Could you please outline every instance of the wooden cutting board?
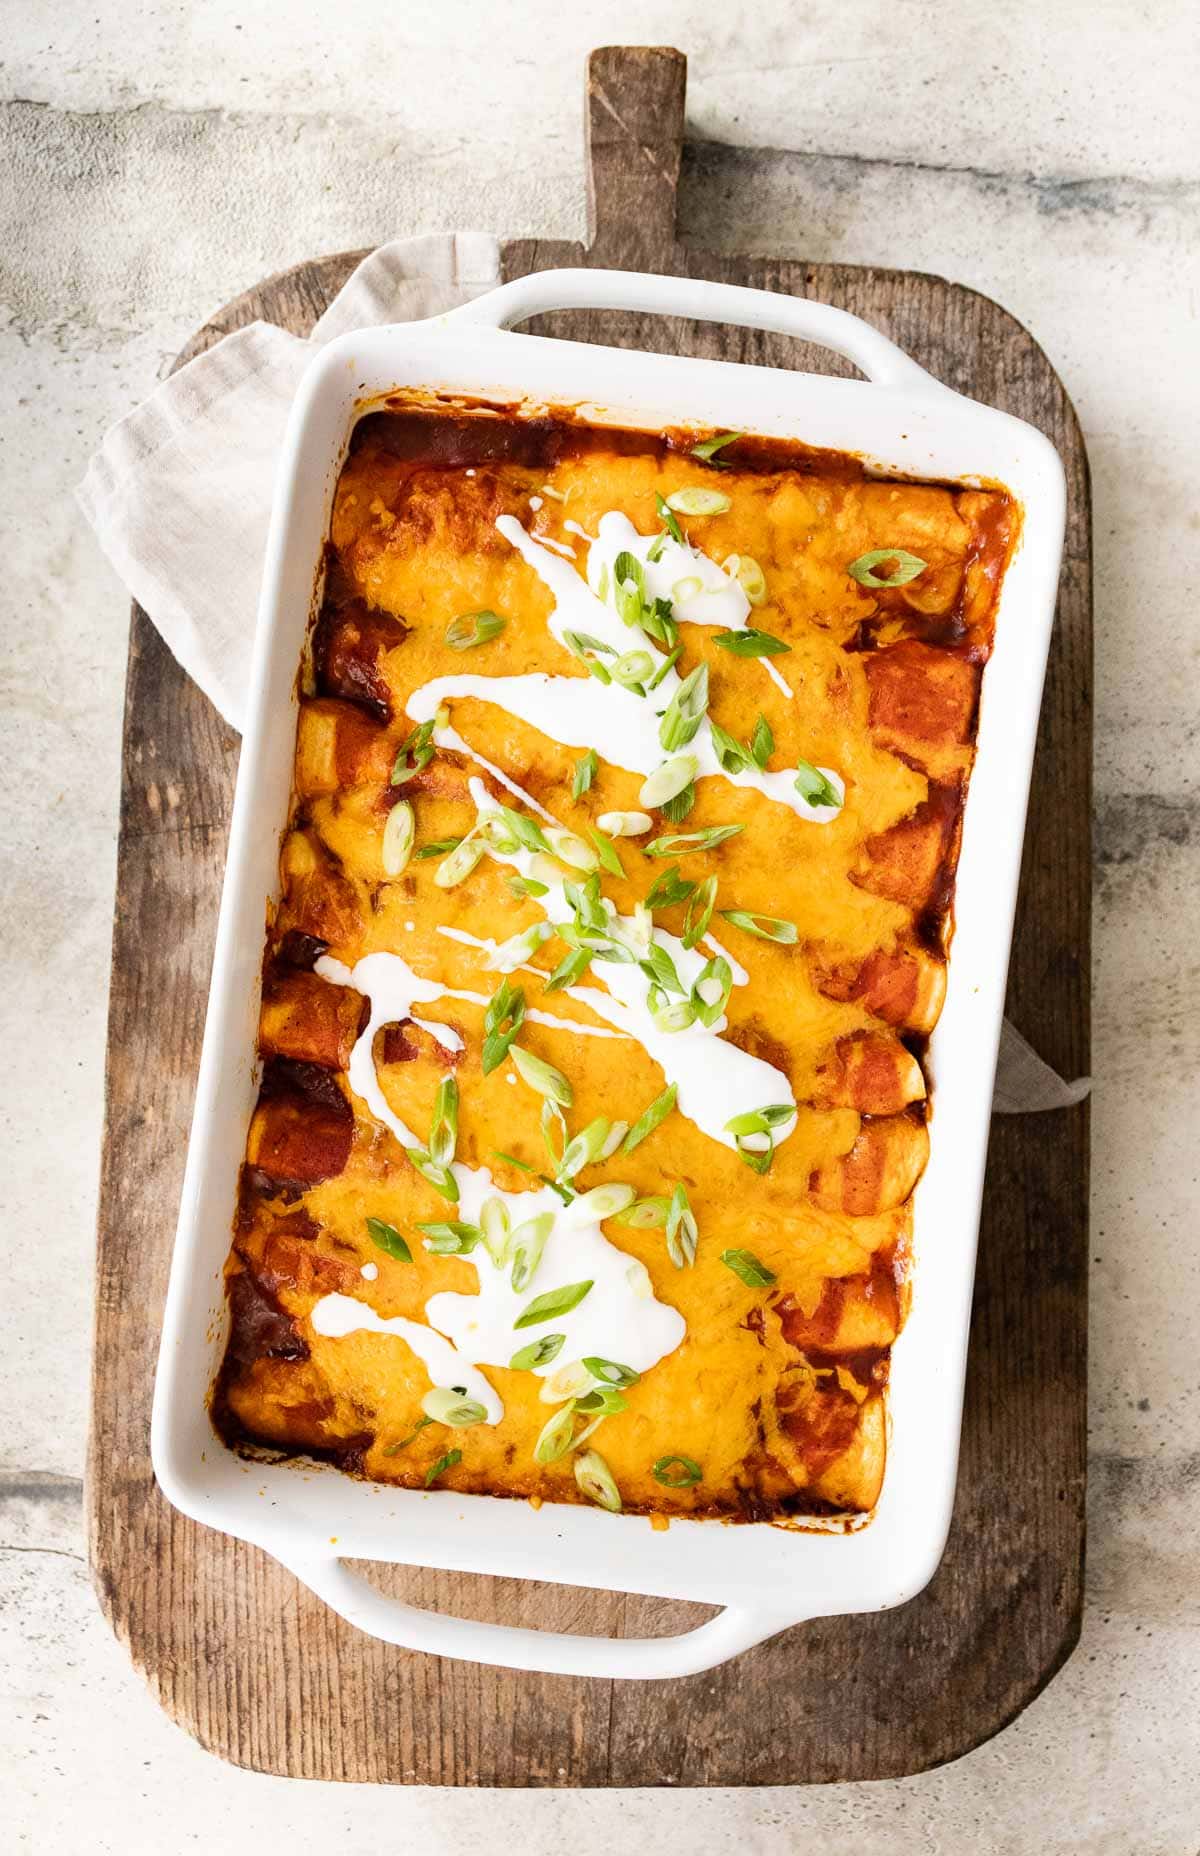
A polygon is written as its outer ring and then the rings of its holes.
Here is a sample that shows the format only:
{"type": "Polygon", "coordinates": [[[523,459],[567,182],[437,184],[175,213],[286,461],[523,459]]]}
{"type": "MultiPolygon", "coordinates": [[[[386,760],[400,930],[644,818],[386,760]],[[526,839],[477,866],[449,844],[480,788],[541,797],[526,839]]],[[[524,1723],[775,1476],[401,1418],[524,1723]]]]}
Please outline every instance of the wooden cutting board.
{"type": "MultiPolygon", "coordinates": [[[[603,1683],[516,1674],[405,1654],[347,1628],[262,1552],[186,1521],[156,1491],[147,1450],[152,1381],[194,1086],[239,743],[134,607],[131,620],[98,1251],[98,1300],[89,1473],[89,1549],[103,1610],[168,1713],[213,1752],[265,1772],[326,1779],[484,1785],[733,1785],[839,1781],[909,1774],[956,1757],[996,1732],[1029,1702],[1069,1655],[1079,1633],[1084,1535],[1088,1109],[993,1121],[957,1506],[947,1554],[930,1588],[899,1611],[805,1624],[721,1669],[673,1684],[603,1683]]],[[[634,267],[752,285],[837,303],[875,323],[946,384],[1033,422],[1051,437],[1066,463],[1070,500],[1064,569],[1041,729],[1007,1010],[1047,1060],[1069,1077],[1088,1070],[1091,702],[1090,523],[1087,461],[1076,417],[1048,360],[1027,332],[992,301],[930,275],[706,254],[676,242],[675,209],[684,120],[685,58],[670,49],[606,49],[592,54],[587,81],[589,245],[519,240],[502,248],[506,277],[553,265],[634,267]]],[[[683,1629],[703,1615],[696,1606],[397,1567],[379,1579],[413,1601],[491,1619],[618,1635],[683,1629]]],[[[577,311],[544,319],[547,331],[582,339],[846,374],[847,364],[770,334],[577,311]]],[[[363,254],[351,252],[296,266],[223,308],[192,340],[180,363],[257,316],[306,333],[363,254]]]]}

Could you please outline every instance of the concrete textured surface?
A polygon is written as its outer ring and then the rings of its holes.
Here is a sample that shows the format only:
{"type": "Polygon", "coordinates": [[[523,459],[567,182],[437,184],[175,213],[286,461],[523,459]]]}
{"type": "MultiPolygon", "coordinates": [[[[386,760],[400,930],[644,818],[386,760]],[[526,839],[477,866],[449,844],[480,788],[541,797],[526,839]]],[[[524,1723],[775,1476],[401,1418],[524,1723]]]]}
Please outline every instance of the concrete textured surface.
{"type": "Polygon", "coordinates": [[[478,0],[406,9],[378,0],[332,10],[306,1],[7,0],[0,37],[0,362],[6,387],[0,468],[9,565],[2,588],[7,821],[1,910],[9,979],[0,996],[8,1263],[0,1313],[0,1848],[58,1853],[245,1850],[272,1836],[373,1854],[382,1838],[431,1853],[564,1844],[586,1854],[680,1833],[704,1851],[785,1852],[834,1835],[869,1856],[919,1851],[1195,1856],[1200,1844],[1200,1389],[1191,1317],[1200,1299],[1195,1102],[1200,1070],[1196,549],[1197,314],[1200,303],[1200,40],[1192,10],[1171,0],[845,1],[837,6],[601,0],[582,10],[478,0]],[[307,1786],[234,1771],[206,1756],[161,1715],[99,1618],[82,1560],[80,1491],[127,600],[75,515],[70,492],[104,427],[138,400],[206,313],[259,276],[305,255],[448,226],[579,235],[581,69],[592,44],[677,43],[691,58],[682,230],[697,244],[933,269],[994,295],[1037,333],[1082,414],[1095,477],[1098,680],[1094,1251],[1089,1602],[1082,1643],[1065,1670],[1007,1732],[951,1768],[895,1784],[731,1793],[661,1794],[473,1794],[307,1786]]]}

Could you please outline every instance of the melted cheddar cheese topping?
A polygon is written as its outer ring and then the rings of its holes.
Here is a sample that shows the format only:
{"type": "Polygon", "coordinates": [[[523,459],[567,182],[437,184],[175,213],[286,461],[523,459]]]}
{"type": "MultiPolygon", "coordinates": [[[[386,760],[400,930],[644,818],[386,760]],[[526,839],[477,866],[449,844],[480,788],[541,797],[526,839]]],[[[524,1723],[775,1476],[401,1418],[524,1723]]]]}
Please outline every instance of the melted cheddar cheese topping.
{"type": "MultiPolygon", "coordinates": [[[[1016,534],[1016,509],[1002,491],[869,479],[851,459],[745,439],[720,451],[721,469],[690,454],[697,434],[655,436],[399,402],[360,421],[334,500],[323,605],[304,678],[280,901],[269,926],[260,1030],[263,1082],[249,1137],[228,1278],[233,1328],[213,1412],[227,1439],[322,1455],[375,1480],[562,1502],[589,1499],[573,1472],[580,1450],[597,1451],[626,1510],[755,1519],[872,1509],[884,1475],[886,1362],[906,1306],[912,1194],[928,1154],[925,1042],[941,1007],[958,836],[998,588],[1016,534]],[[770,728],[769,774],[826,771],[840,805],[783,802],[753,783],[698,770],[684,819],[647,804],[632,742],[697,666],[707,665],[707,717],[741,745],[770,728]],[[564,629],[623,640],[612,554],[589,559],[609,523],[667,561],[661,498],[729,505],[676,519],[703,572],[682,572],[659,612],[666,638],[628,627],[624,644],[662,668],[672,638],[680,654],[654,690],[613,690],[562,637],[564,629]],[[579,923],[571,897],[590,881],[606,929],[671,951],[682,991],[662,990],[628,953],[546,991],[579,923]],[[488,1005],[503,981],[525,1001],[516,1044],[568,1082],[570,1105],[554,1113],[510,1053],[484,1072],[488,1005]],[[543,1212],[553,1234],[521,1290],[476,1234],[489,1197],[512,1229],[543,1212]],[[603,1150],[571,1176],[557,1168],[563,1142],[598,1124],[634,1123],[674,1078],[676,1102],[633,1152],[603,1150]],[[727,982],[719,1021],[653,1036],[655,1017],[722,959],[727,982]],[[672,866],[685,886],[716,877],[716,912],[700,946],[682,949],[687,902],[638,909],[672,866]],[[449,1198],[421,1162],[450,1076],[458,1106],[449,1198]],[[873,587],[847,572],[862,556],[894,548],[923,564],[904,585],[873,587]],[[649,1204],[644,1218],[590,1217],[573,1196],[615,1181],[649,1204]],[[772,1104],[781,1109],[767,1168],[758,1137],[741,1153],[724,1120],[772,1104]],[[599,818],[643,812],[652,822],[592,869],[599,818]],[[694,1262],[666,1242],[664,1206],[681,1185],[696,1226],[694,1262]],[[594,1285],[568,1312],[516,1328],[514,1311],[587,1279],[594,1285]],[[599,1410],[584,1358],[599,1357],[638,1374],[599,1410]],[[479,644],[453,649],[446,628],[481,612],[504,620],[479,644]],[[413,846],[401,868],[384,832],[397,804],[412,807],[413,846]],[[658,838],[738,826],[719,843],[648,856],[658,838]],[[429,1421],[430,1391],[453,1387],[472,1422],[429,1421]],[[562,1333],[558,1353],[535,1371],[508,1361],[532,1341],[562,1333]],[[561,1454],[534,1453],[539,1434],[575,1396],[561,1454]],[[479,857],[453,887],[438,881],[451,848],[466,838],[479,857]],[[729,646],[749,626],[788,647],[766,659],[729,646]],[[761,938],[720,912],[793,925],[787,939],[761,938]],[[701,623],[695,580],[709,582],[724,624],[701,623]],[[505,972],[495,950],[528,929],[524,961],[505,972]]],[[[677,752],[700,754],[708,722],[677,752]]]]}

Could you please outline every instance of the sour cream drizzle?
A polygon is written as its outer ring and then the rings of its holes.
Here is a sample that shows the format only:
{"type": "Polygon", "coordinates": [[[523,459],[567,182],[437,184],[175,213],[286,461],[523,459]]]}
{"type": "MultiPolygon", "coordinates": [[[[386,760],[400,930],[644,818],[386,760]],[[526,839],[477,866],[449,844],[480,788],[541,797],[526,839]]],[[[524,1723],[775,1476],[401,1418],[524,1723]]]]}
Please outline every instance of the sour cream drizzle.
{"type": "MultiPolygon", "coordinates": [[[[742,586],[711,559],[690,543],[679,543],[668,535],[643,536],[623,513],[613,511],[601,517],[596,539],[588,554],[587,575],[589,584],[597,593],[605,566],[611,575],[618,553],[628,551],[642,562],[648,596],[670,601],[674,617],[679,621],[734,630],[744,628],[751,612],[750,603],[742,586]],[[699,580],[699,588],[683,599],[675,598],[675,589],[683,583],[699,580]],[[658,558],[650,560],[651,549],[655,550],[658,558]]],[[[770,659],[757,660],[789,701],[794,692],[770,659]]]]}
{"type": "MultiPolygon", "coordinates": [[[[646,1292],[644,1268],[605,1238],[598,1222],[572,1206],[565,1206],[548,1187],[515,1195],[497,1187],[487,1167],[451,1166],[461,1197],[454,1218],[476,1224],[485,1200],[492,1195],[504,1201],[514,1228],[542,1212],[552,1212],[555,1221],[533,1280],[521,1293],[512,1291],[508,1270],[496,1270],[482,1247],[461,1260],[475,1269],[479,1293],[439,1292],[424,1307],[430,1326],[401,1317],[383,1318],[365,1302],[338,1294],[321,1297],[310,1315],[315,1332],[338,1339],[359,1331],[397,1335],[421,1358],[435,1385],[462,1385],[483,1407],[489,1424],[500,1423],[504,1407],[479,1365],[507,1366],[514,1353],[541,1333],[563,1332],[568,1338],[556,1361],[534,1370],[541,1378],[589,1355],[618,1360],[643,1374],[681,1343],[687,1328],[679,1312],[646,1292]],[[594,1286],[575,1309],[529,1329],[516,1329],[513,1323],[536,1294],[586,1279],[594,1286]]],[[[421,1144],[389,1106],[380,1086],[373,1055],[374,1038],[381,1027],[410,1017],[412,1004],[443,995],[436,982],[420,979],[399,956],[381,951],[363,958],[352,969],[324,955],[315,970],[331,984],[351,986],[369,999],[370,1017],[352,1052],[348,1073],[352,1090],[406,1148],[421,1144]]]]}
{"type": "MultiPolygon", "coordinates": [[[[499,705],[564,746],[585,749],[603,740],[606,760],[647,777],[668,757],[659,740],[659,709],[667,707],[681,680],[673,669],[666,674],[652,699],[640,697],[616,683],[601,685],[597,680],[532,673],[513,677],[451,676],[432,680],[414,692],[407,702],[407,715],[417,723],[430,720],[445,700],[470,697],[499,705]]],[[[513,516],[500,516],[496,525],[553,593],[556,605],[547,623],[560,643],[571,629],[595,636],[620,655],[633,647],[633,637],[611,606],[600,600],[573,567],[536,542],[513,516]]],[[[814,823],[836,818],[840,806],[813,806],[796,791],[793,772],[750,769],[731,775],[720,766],[706,721],[687,749],[698,759],[697,779],[719,777],[738,787],[754,789],[814,823]]],[[[739,610],[749,611],[743,591],[710,562],[740,603],[739,610]]],[[[821,767],[842,800],[845,787],[835,771],[821,767]]],[[[444,728],[437,737],[446,745],[458,745],[462,740],[444,728]]],[[[601,518],[601,532],[610,521],[627,522],[611,513],[601,518]]]]}
{"type": "MultiPolygon", "coordinates": [[[[647,1006],[648,978],[636,964],[596,963],[594,971],[602,972],[607,990],[578,984],[565,988],[567,995],[619,1029],[633,1036],[678,1090],[677,1108],[709,1137],[732,1149],[737,1144],[725,1124],[736,1115],[770,1105],[795,1103],[788,1078],[774,1066],[720,1037],[729,1021],[722,1015],[711,1028],[696,1024],[683,1031],[661,1032],[647,1006]]],[[[659,928],[654,939],[669,952],[683,985],[690,990],[707,962],[701,950],[685,948],[681,939],[659,928]]],[[[531,899],[552,923],[572,921],[573,913],[562,882],[554,883],[540,864],[538,877],[549,885],[545,896],[531,899]]],[[[489,846],[489,855],[528,876],[534,854],[521,848],[508,854],[489,846]]],[[[479,815],[494,811],[493,803],[481,780],[471,779],[469,789],[479,815]]],[[[632,934],[636,924],[612,911],[613,928],[632,934]]],[[[735,982],[744,984],[748,975],[731,961],[735,982]]],[[[776,1133],[777,1144],[795,1129],[794,1120],[776,1133]]]]}

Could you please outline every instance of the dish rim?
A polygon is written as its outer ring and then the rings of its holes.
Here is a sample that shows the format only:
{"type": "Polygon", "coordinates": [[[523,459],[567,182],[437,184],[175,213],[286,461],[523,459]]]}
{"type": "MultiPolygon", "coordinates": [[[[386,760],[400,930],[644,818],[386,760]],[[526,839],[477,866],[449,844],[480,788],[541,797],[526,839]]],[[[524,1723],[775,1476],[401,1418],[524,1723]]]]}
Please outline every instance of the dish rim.
{"type": "MultiPolygon", "coordinates": [[[[1056,451],[1035,428],[949,392],[853,317],[858,359],[879,377],[866,381],[556,341],[497,327],[574,290],[579,304],[604,296],[603,273],[540,273],[444,317],[347,334],[317,352],[297,394],[278,476],[192,1132],[155,1389],[151,1452],[160,1487],[185,1514],[269,1549],[363,1627],[408,1643],[420,1629],[391,1634],[378,1595],[339,1566],[339,1555],[507,1574],[732,1604],[732,1621],[710,1641],[710,1663],[799,1618],[898,1605],[923,1587],[940,1560],[953,1500],[980,1193],[1027,792],[1065,517],[1065,480],[1056,451]],[[681,1519],[659,1533],[641,1516],[614,1516],[572,1505],[525,1503],[355,1481],[326,1466],[250,1462],[219,1446],[205,1404],[224,1310],[222,1274],[246,1123],[240,1106],[251,1100],[264,895],[277,893],[277,835],[286,819],[295,731],[295,678],[335,481],[363,401],[416,387],[477,398],[525,390],[525,396],[610,412],[624,423],[747,429],[855,454],[888,475],[1004,486],[1019,502],[1023,526],[996,605],[996,647],[984,673],[977,750],[965,807],[946,1004],[928,1051],[934,1082],[930,1161],[914,1197],[913,1310],[894,1348],[884,1489],[868,1525],[843,1530],[681,1519]],[[288,745],[277,827],[268,837],[257,820],[264,792],[280,793],[280,732],[288,745]],[[958,1253],[945,1240],[952,1204],[957,1209],[958,1253]],[[229,1130],[242,1117],[232,1162],[229,1130]]],[[[757,325],[776,327],[788,307],[817,339],[828,339],[827,306],[683,280],[610,274],[623,302],[642,293],[675,314],[724,314],[729,297],[756,299],[757,325]]],[[[503,1662],[504,1645],[449,1648],[445,1631],[429,1648],[503,1662]]],[[[688,1639],[650,1640],[649,1673],[669,1673],[666,1647],[688,1639]]],[[[468,1623],[414,1612],[433,1626],[468,1623]]]]}

